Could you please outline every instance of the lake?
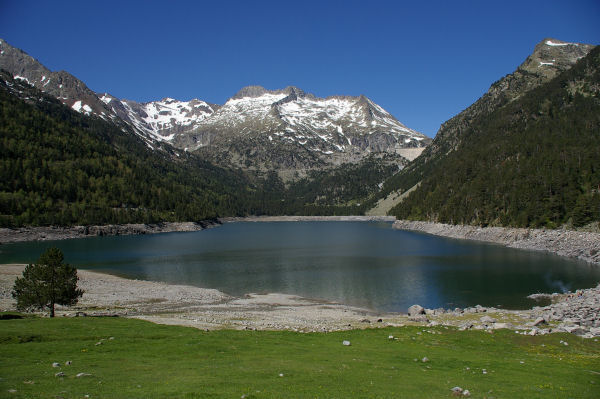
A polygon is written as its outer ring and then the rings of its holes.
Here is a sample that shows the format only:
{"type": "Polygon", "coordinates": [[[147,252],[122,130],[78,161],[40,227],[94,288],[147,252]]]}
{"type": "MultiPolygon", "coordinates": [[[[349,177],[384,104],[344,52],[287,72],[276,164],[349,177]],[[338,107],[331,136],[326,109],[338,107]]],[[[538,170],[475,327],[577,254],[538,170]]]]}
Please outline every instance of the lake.
{"type": "Polygon", "coordinates": [[[480,305],[519,309],[531,307],[535,302],[525,297],[532,293],[547,293],[593,287],[600,281],[600,268],[583,262],[545,253],[506,248],[498,245],[451,239],[393,229],[390,222],[275,222],[267,223],[237,222],[198,232],[174,233],[134,236],[99,237],[54,241],[7,244],[0,246],[0,263],[33,263],[47,247],[56,246],[64,252],[66,262],[82,269],[101,271],[129,278],[157,281],[218,289],[230,295],[241,296],[247,293],[279,292],[332,301],[383,311],[405,312],[415,302],[429,308],[450,308],[480,305]]]}

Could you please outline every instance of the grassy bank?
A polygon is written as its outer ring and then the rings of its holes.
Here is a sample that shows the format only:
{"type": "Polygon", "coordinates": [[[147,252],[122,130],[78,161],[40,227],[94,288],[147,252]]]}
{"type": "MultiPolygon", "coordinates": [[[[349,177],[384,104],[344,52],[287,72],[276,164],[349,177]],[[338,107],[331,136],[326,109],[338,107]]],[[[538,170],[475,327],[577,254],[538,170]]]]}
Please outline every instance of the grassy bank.
{"type": "Polygon", "coordinates": [[[459,332],[453,329],[414,327],[359,330],[325,334],[303,334],[290,332],[224,331],[206,332],[191,328],[157,325],[139,320],[116,318],[48,318],[0,319],[0,397],[23,398],[121,398],[304,398],[360,397],[389,398],[395,397],[426,398],[452,397],[451,388],[458,386],[470,390],[472,398],[593,398],[600,392],[600,343],[566,334],[530,337],[505,330],[488,333],[477,331],[459,332]],[[350,340],[351,346],[343,346],[342,340],[350,340]],[[57,372],[63,372],[65,377],[54,377],[57,372]],[[61,367],[52,367],[53,362],[59,362],[61,367]],[[91,374],[77,378],[78,373],[91,374]]]}

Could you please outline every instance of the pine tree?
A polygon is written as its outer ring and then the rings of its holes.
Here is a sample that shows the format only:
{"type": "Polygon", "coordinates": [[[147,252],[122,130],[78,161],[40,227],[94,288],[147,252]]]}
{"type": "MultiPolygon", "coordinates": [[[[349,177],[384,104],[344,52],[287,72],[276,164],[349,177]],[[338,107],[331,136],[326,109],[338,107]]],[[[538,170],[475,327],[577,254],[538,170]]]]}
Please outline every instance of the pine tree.
{"type": "Polygon", "coordinates": [[[17,278],[13,288],[12,295],[17,301],[17,310],[27,310],[33,308],[43,309],[48,308],[50,312],[50,317],[54,317],[56,304],[68,306],[74,305],[83,294],[83,290],[77,288],[77,270],[70,265],[63,263],[64,257],[62,252],[57,248],[50,248],[41,255],[36,264],[29,264],[25,269],[21,278],[17,278]]]}

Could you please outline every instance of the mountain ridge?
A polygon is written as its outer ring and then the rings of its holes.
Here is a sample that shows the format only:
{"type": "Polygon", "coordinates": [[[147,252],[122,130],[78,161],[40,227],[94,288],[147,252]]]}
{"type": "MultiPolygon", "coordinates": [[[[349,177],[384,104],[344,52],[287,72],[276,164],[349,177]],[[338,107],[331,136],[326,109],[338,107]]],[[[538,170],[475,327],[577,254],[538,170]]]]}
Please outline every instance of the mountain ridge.
{"type": "Polygon", "coordinates": [[[549,81],[560,73],[569,69],[595,46],[590,44],[570,43],[551,38],[545,38],[534,46],[532,53],[512,72],[506,75],[490,85],[489,89],[476,101],[464,110],[442,124],[430,145],[400,173],[391,178],[386,182],[380,195],[381,199],[387,197],[396,199],[389,204],[396,204],[403,199],[402,194],[415,187],[426,175],[428,170],[435,167],[435,164],[452,152],[461,144],[464,131],[468,130],[473,120],[489,114],[515,100],[529,91],[549,81]],[[550,63],[554,65],[545,65],[550,63]]]}
{"type": "MultiPolygon", "coordinates": [[[[567,62],[548,75],[545,70],[531,77],[529,81],[519,81],[519,77],[509,75],[498,82],[517,82],[529,90],[519,92],[514,90],[496,106],[473,115],[464,128],[436,138],[430,150],[390,180],[405,193],[410,186],[416,188],[389,212],[399,218],[455,224],[545,228],[568,227],[580,227],[600,221],[600,146],[600,47],[584,46],[587,56],[581,57],[577,54],[584,45],[544,40],[537,48],[545,50],[558,47],[571,49],[567,62]]],[[[525,61],[526,66],[546,69],[545,61],[539,61],[535,53],[525,61]]],[[[497,89],[498,81],[491,88],[497,89]]]]}
{"type": "Polygon", "coordinates": [[[151,145],[156,141],[166,142],[182,150],[200,152],[211,161],[226,167],[241,167],[262,172],[273,170],[294,172],[299,170],[304,176],[309,170],[327,168],[349,162],[355,164],[373,153],[384,155],[393,154],[401,165],[407,162],[402,149],[422,149],[432,140],[416,131],[408,128],[366,96],[333,96],[319,98],[294,86],[272,91],[257,85],[243,87],[222,105],[212,104],[199,99],[181,101],[170,98],[143,103],[114,97],[108,93],[94,93],[82,82],[66,72],[52,72],[31,56],[0,39],[0,68],[57,98],[76,111],[90,115],[94,114],[108,121],[127,124],[151,145]]]}
{"type": "MultiPolygon", "coordinates": [[[[534,47],[532,53],[517,67],[515,71],[502,77],[491,85],[487,92],[471,105],[461,112],[441,125],[435,137],[429,150],[423,156],[428,157],[430,153],[435,153],[442,150],[438,142],[446,140],[446,145],[451,147],[457,144],[455,136],[469,123],[465,123],[474,118],[481,112],[485,112],[514,100],[526,92],[553,78],[559,73],[568,69],[578,60],[587,54],[595,46],[587,44],[566,42],[551,38],[545,38],[534,47]]],[[[452,148],[446,148],[449,152],[452,148]]]]}

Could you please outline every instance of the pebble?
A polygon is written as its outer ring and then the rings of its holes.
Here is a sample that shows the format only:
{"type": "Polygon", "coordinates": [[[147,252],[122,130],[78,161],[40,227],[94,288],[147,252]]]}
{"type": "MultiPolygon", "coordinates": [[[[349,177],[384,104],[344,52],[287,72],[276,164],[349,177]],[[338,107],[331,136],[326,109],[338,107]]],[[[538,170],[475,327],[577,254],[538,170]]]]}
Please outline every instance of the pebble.
{"type": "Polygon", "coordinates": [[[79,373],[75,376],[78,378],[90,376],[92,375],[88,373],[85,373],[81,372],[83,373],[79,373]]]}
{"type": "Polygon", "coordinates": [[[429,359],[427,357],[423,357],[421,361],[424,363],[430,362],[429,361],[429,359]]]}
{"type": "Polygon", "coordinates": [[[60,367],[60,364],[56,362],[54,362],[53,364],[52,362],[52,367],[56,368],[60,367]]]}
{"type": "Polygon", "coordinates": [[[350,341],[345,340],[341,343],[345,346],[349,346],[351,345],[350,341]]]}
{"type": "Polygon", "coordinates": [[[59,372],[55,374],[55,377],[65,377],[65,374],[63,372],[59,372]]]}

